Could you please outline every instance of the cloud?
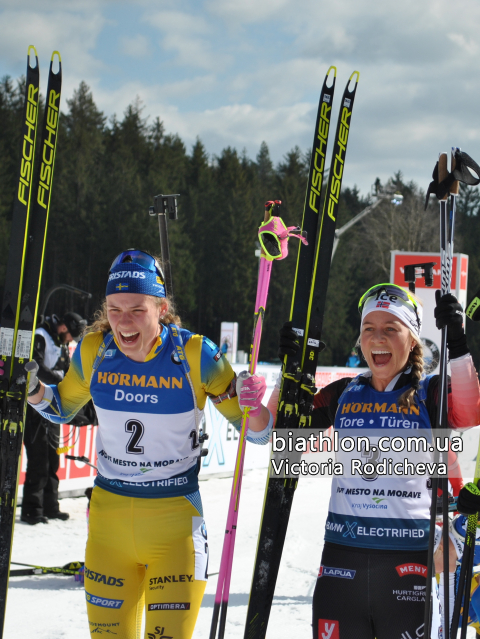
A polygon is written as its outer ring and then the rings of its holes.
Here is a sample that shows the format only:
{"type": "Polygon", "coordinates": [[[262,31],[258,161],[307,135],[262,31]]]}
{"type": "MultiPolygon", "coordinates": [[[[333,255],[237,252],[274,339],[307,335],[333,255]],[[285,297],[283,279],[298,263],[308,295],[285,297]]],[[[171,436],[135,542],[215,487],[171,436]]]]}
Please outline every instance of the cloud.
{"type": "Polygon", "coordinates": [[[283,106],[292,104],[292,98],[301,99],[307,94],[314,93],[313,86],[320,95],[320,90],[329,65],[327,61],[297,58],[261,65],[247,72],[240,72],[233,76],[230,83],[229,94],[232,99],[236,101],[247,100],[253,101],[260,106],[272,105],[283,106]]]}
{"type": "Polygon", "coordinates": [[[138,33],[136,36],[130,37],[125,37],[121,38],[121,48],[123,52],[127,55],[135,58],[139,58],[146,57],[151,49],[149,41],[147,37],[138,33]]]}
{"type": "MultiPolygon", "coordinates": [[[[249,153],[255,155],[263,140],[267,140],[278,159],[301,139],[312,137],[316,110],[316,106],[306,103],[296,103],[292,105],[281,107],[274,105],[259,107],[249,104],[240,104],[228,105],[213,109],[182,111],[169,101],[169,96],[175,91],[189,91],[193,88],[186,83],[180,83],[158,87],[137,82],[129,82],[116,90],[108,92],[98,88],[94,90],[94,99],[99,109],[107,113],[116,113],[120,116],[137,95],[145,106],[143,116],[150,115],[150,123],[158,116],[163,122],[168,133],[177,133],[187,145],[194,144],[196,138],[200,137],[210,153],[220,153],[223,148],[230,146],[240,149],[247,148],[249,153]]],[[[210,76],[195,79],[199,83],[214,83],[214,79],[210,76]]]]}
{"type": "MultiPolygon", "coordinates": [[[[158,116],[163,119],[172,113],[179,114],[179,109],[175,105],[175,99],[194,96],[210,90],[214,90],[216,83],[214,75],[204,75],[190,79],[159,85],[151,83],[147,85],[137,81],[130,81],[112,90],[107,90],[100,85],[94,85],[93,90],[93,97],[99,109],[110,115],[116,114],[119,118],[133,101],[135,96],[139,97],[144,105],[144,116],[150,115],[150,120],[158,116]]],[[[176,132],[175,128],[167,127],[170,132],[176,132]]],[[[175,127],[177,119],[171,125],[175,127]]]]}
{"type": "Polygon", "coordinates": [[[191,67],[197,67],[210,70],[214,68],[223,67],[226,61],[225,57],[219,55],[212,45],[214,31],[204,16],[177,11],[158,11],[144,16],[143,21],[159,30],[162,35],[159,45],[166,51],[175,52],[174,60],[176,64],[191,67]]]}
{"type": "Polygon", "coordinates": [[[446,36],[466,53],[471,56],[477,55],[478,53],[479,47],[477,43],[473,38],[467,39],[463,34],[455,33],[450,33],[446,36]]]}
{"type": "Polygon", "coordinates": [[[252,158],[265,139],[275,162],[297,144],[304,150],[311,148],[318,98],[325,73],[332,63],[338,68],[334,113],[345,85],[354,68],[361,72],[351,129],[344,185],[358,184],[365,193],[377,175],[383,180],[401,168],[407,178],[426,186],[439,151],[459,144],[478,161],[480,136],[477,107],[480,101],[478,25],[480,21],[480,4],[475,0],[457,0],[453,12],[450,0],[334,0],[125,0],[78,0],[74,3],[57,0],[0,0],[0,70],[16,77],[25,72],[27,46],[37,44],[43,72],[53,49],[60,49],[64,65],[64,96],[69,98],[82,79],[91,86],[96,104],[108,115],[121,114],[137,94],[145,104],[144,115],[160,116],[168,132],[177,132],[188,145],[200,136],[210,153],[219,153],[226,146],[246,147],[252,158]]]}
{"type": "Polygon", "coordinates": [[[84,77],[97,74],[104,65],[93,57],[92,52],[98,37],[106,21],[98,11],[92,8],[84,14],[59,10],[55,12],[15,11],[5,10],[0,15],[0,59],[18,75],[25,72],[25,63],[28,45],[35,44],[43,68],[47,60],[50,61],[52,50],[60,50],[64,67],[68,67],[70,76],[84,77]]]}
{"type": "Polygon", "coordinates": [[[211,14],[222,18],[227,22],[231,24],[239,25],[263,22],[268,19],[275,17],[279,17],[284,7],[290,4],[290,0],[207,0],[204,6],[211,14]]]}
{"type": "Polygon", "coordinates": [[[460,0],[455,11],[451,12],[451,4],[445,0],[404,0],[400,3],[389,0],[379,3],[368,0],[343,0],[333,3],[319,2],[315,0],[296,0],[296,12],[290,7],[285,18],[289,24],[289,30],[295,34],[297,47],[309,56],[326,55],[327,50],[334,57],[345,60],[354,56],[357,64],[391,62],[414,65],[426,63],[439,66],[460,52],[459,47],[446,37],[447,33],[458,33],[471,43],[477,40],[477,27],[480,17],[480,5],[470,0],[460,0]]]}

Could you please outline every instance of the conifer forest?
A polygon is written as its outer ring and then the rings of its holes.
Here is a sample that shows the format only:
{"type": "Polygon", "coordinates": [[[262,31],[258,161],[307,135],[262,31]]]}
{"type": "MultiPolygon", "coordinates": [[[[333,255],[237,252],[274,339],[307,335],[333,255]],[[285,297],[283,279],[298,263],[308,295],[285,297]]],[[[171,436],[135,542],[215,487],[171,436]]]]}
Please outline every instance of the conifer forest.
{"type": "MultiPolygon", "coordinates": [[[[281,214],[287,225],[301,225],[309,163],[309,150],[296,147],[287,151],[276,166],[269,157],[268,140],[262,143],[254,160],[241,151],[227,146],[218,156],[210,154],[200,139],[189,149],[176,134],[165,130],[160,117],[152,120],[143,117],[141,102],[134,100],[122,116],[107,118],[95,105],[94,97],[86,84],[82,82],[70,100],[63,101],[42,287],[42,294],[56,284],[68,284],[92,293],[89,301],[62,290],[52,296],[45,313],[61,314],[72,309],[90,320],[103,299],[109,266],[117,253],[132,246],[159,255],[158,221],[147,212],[157,194],[178,194],[178,220],[169,222],[170,253],[176,305],[184,326],[219,342],[221,321],[239,322],[239,349],[249,350],[258,273],[257,230],[264,214],[264,201],[282,199],[281,214]]],[[[322,339],[328,345],[320,356],[319,364],[343,366],[358,336],[359,318],[357,307],[359,296],[374,283],[390,281],[390,250],[439,251],[438,206],[434,197],[424,212],[426,185],[405,180],[400,168],[385,186],[372,174],[373,191],[381,192],[387,186],[403,194],[403,204],[397,207],[387,199],[341,237],[332,265],[322,339]]],[[[5,77],[0,83],[0,292],[5,276],[14,193],[19,154],[24,81],[5,77]]],[[[292,240],[287,260],[274,262],[260,357],[261,361],[277,361],[278,329],[289,316],[298,242],[292,240]]],[[[480,288],[480,194],[477,189],[461,190],[457,211],[455,251],[469,254],[468,298],[480,288]]],[[[355,188],[343,189],[337,229],[371,203],[372,194],[362,194],[355,188]]],[[[469,320],[466,329],[470,347],[477,369],[480,364],[480,327],[469,320]]]]}

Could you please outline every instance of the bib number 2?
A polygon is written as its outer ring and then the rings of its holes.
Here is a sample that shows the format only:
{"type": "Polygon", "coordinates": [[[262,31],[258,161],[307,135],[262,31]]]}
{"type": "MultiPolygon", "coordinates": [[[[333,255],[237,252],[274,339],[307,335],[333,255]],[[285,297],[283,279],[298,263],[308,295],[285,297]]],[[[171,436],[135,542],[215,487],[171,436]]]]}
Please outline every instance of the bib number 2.
{"type": "Polygon", "coordinates": [[[128,420],[125,425],[125,429],[127,433],[132,433],[126,447],[126,452],[130,454],[144,454],[144,447],[138,445],[143,435],[144,431],[144,425],[140,421],[136,420],[128,420]]]}

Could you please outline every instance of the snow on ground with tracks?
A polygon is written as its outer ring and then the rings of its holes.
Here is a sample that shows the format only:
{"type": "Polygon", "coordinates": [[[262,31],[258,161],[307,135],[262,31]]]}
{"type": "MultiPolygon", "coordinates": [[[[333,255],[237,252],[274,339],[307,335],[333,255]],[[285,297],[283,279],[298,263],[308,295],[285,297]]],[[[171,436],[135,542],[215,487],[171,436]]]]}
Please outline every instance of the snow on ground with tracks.
{"type": "MultiPolygon", "coordinates": [[[[311,601],[321,554],[324,527],[330,490],[330,481],[311,478],[302,478],[297,489],[267,637],[311,639],[311,601]]],[[[88,639],[89,635],[83,587],[74,581],[73,577],[47,575],[43,576],[12,578],[9,591],[4,638],[34,637],[38,639],[88,639]]],[[[86,497],[61,499],[61,509],[70,513],[71,517],[67,522],[50,521],[47,525],[30,526],[20,522],[18,508],[12,557],[14,561],[42,565],[59,566],[71,561],[83,560],[87,531],[85,519],[86,497]]],[[[232,583],[225,636],[229,639],[242,639],[256,545],[256,540],[263,501],[266,470],[252,470],[246,472],[243,482],[232,583]]],[[[219,565],[232,478],[211,477],[200,483],[209,538],[210,554],[209,572],[216,572],[219,565]]],[[[195,639],[208,639],[216,586],[217,576],[212,576],[209,580],[194,634],[195,639]]],[[[470,628],[468,637],[476,637],[470,628]]]]}

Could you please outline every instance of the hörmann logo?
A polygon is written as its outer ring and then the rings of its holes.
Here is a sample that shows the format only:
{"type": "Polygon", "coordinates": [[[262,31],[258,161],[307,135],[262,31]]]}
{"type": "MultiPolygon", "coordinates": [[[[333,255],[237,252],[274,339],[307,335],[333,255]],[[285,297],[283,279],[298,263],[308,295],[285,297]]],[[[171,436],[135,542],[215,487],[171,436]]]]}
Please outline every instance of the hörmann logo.
{"type": "Polygon", "coordinates": [[[399,413],[419,415],[420,411],[419,407],[412,404],[409,409],[401,407],[393,403],[387,406],[386,402],[381,404],[377,403],[347,403],[342,405],[341,414],[350,413],[350,412],[355,413],[361,412],[362,413],[399,413]]]}
{"type": "Polygon", "coordinates": [[[35,123],[37,118],[38,98],[38,88],[30,84],[28,87],[28,95],[26,109],[26,116],[25,125],[29,131],[24,136],[22,151],[22,156],[18,189],[18,198],[20,202],[26,206],[28,201],[28,194],[30,186],[32,174],[32,166],[34,151],[35,133],[35,123]]]}
{"type": "Polygon", "coordinates": [[[176,388],[183,389],[183,377],[161,377],[149,376],[147,380],[145,375],[140,376],[134,375],[103,372],[98,372],[97,382],[114,386],[143,387],[175,389],[176,388]]]}
{"type": "Polygon", "coordinates": [[[344,106],[342,110],[340,127],[338,139],[338,149],[335,158],[333,169],[333,175],[330,184],[330,192],[328,195],[328,215],[334,222],[336,221],[335,212],[335,207],[338,203],[339,198],[346,151],[346,146],[348,141],[349,129],[349,121],[351,117],[352,111],[350,111],[344,106]]]}
{"type": "Polygon", "coordinates": [[[311,187],[309,195],[309,207],[318,214],[318,209],[320,202],[320,192],[322,184],[325,162],[325,155],[327,144],[328,134],[330,122],[330,112],[332,107],[328,105],[326,99],[329,95],[325,94],[322,101],[320,118],[318,127],[317,138],[318,141],[315,150],[314,164],[311,187]]]}
{"type": "Polygon", "coordinates": [[[55,145],[58,126],[59,110],[60,92],[56,92],[51,89],[48,99],[47,115],[46,136],[43,142],[42,155],[42,161],[40,169],[40,178],[37,199],[38,203],[45,209],[47,209],[53,171],[53,164],[55,156],[55,145]]]}

